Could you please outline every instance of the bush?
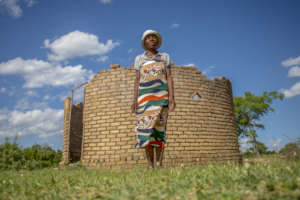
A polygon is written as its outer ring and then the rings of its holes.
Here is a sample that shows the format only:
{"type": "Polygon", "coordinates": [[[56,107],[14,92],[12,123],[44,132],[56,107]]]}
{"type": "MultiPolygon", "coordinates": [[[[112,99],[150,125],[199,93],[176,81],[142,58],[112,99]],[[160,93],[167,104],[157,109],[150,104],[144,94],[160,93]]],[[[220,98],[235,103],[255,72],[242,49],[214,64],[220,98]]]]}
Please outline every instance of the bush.
{"type": "Polygon", "coordinates": [[[282,155],[286,156],[287,158],[294,159],[300,159],[300,145],[296,142],[292,142],[287,144],[278,152],[282,155]]]}
{"type": "Polygon", "coordinates": [[[13,141],[14,142],[10,142],[9,138],[5,138],[5,142],[0,145],[0,169],[4,170],[15,169],[17,170],[22,169],[29,169],[29,170],[45,168],[50,167],[54,167],[58,165],[60,161],[63,153],[59,150],[55,151],[50,146],[46,145],[42,145],[36,144],[31,147],[23,149],[17,142],[17,137],[15,137],[13,141]]]}

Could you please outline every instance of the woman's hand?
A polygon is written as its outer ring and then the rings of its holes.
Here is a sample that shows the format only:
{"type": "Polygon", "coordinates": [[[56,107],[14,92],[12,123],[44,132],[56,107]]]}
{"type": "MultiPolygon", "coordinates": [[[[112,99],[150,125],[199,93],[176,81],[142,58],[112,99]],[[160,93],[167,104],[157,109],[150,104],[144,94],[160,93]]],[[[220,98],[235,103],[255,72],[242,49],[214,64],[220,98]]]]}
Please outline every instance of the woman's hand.
{"type": "Polygon", "coordinates": [[[132,113],[136,113],[136,103],[133,103],[131,107],[132,113]]]}
{"type": "Polygon", "coordinates": [[[175,105],[174,99],[172,98],[170,98],[169,101],[169,111],[174,111],[175,105]]]}

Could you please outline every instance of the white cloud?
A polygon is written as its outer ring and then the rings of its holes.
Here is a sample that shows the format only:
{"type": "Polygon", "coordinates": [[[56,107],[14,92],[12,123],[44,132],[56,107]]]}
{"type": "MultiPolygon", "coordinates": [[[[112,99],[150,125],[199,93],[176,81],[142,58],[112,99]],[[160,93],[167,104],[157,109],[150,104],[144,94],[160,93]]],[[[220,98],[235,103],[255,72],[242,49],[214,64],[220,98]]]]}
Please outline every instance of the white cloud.
{"type": "Polygon", "coordinates": [[[82,102],[83,102],[84,98],[83,100],[84,94],[84,87],[81,87],[79,88],[74,91],[73,102],[74,103],[79,102],[77,101],[82,102]]]}
{"type": "Polygon", "coordinates": [[[5,8],[5,9],[8,13],[10,15],[15,18],[17,18],[21,16],[22,16],[23,11],[22,10],[19,4],[19,0],[0,0],[0,6],[5,8]]]}
{"type": "Polygon", "coordinates": [[[27,6],[28,7],[32,7],[37,2],[34,0],[0,0],[0,11],[2,6],[4,8],[3,10],[9,14],[11,16],[15,18],[18,18],[22,16],[23,12],[22,8],[21,7],[21,2],[24,2],[27,6]]]}
{"type": "Polygon", "coordinates": [[[48,107],[48,104],[45,102],[34,102],[30,101],[29,97],[27,96],[28,97],[24,97],[17,101],[16,105],[14,107],[15,110],[21,110],[23,111],[33,109],[44,109],[48,107]]]}
{"type": "Polygon", "coordinates": [[[202,71],[202,74],[206,75],[212,71],[212,70],[216,67],[212,65],[202,71]]]}
{"type": "Polygon", "coordinates": [[[13,96],[15,93],[16,92],[14,88],[13,90],[10,90],[8,94],[9,96],[13,96]]]}
{"type": "Polygon", "coordinates": [[[5,93],[6,89],[7,88],[2,87],[0,90],[1,93],[5,93]]]}
{"type": "Polygon", "coordinates": [[[135,49],[131,48],[127,50],[129,51],[128,52],[129,54],[134,52],[134,50],[135,49]]]}
{"type": "Polygon", "coordinates": [[[103,56],[99,57],[96,61],[100,62],[104,62],[108,60],[110,58],[107,56],[103,56]]]}
{"type": "Polygon", "coordinates": [[[185,64],[181,66],[188,66],[186,67],[195,66],[195,64],[193,63],[188,63],[190,64],[185,64]]]}
{"type": "MultiPolygon", "coordinates": [[[[299,56],[295,58],[289,58],[283,61],[282,62],[281,64],[286,67],[294,66],[288,71],[288,77],[300,77],[300,67],[295,65],[300,65],[300,56],[299,56]]],[[[283,93],[284,94],[286,98],[290,98],[296,96],[296,95],[300,95],[300,82],[295,83],[290,89],[280,89],[279,91],[283,93]]]]}
{"type": "Polygon", "coordinates": [[[273,139],[268,142],[268,146],[270,146],[272,150],[278,151],[280,145],[282,141],[282,139],[280,138],[276,138],[278,139],[273,139]]]}
{"type": "Polygon", "coordinates": [[[27,96],[38,97],[39,96],[38,93],[32,90],[28,90],[27,92],[26,90],[26,94],[27,96]]]}
{"type": "Polygon", "coordinates": [[[16,135],[21,136],[32,135],[36,135],[41,138],[44,138],[55,135],[58,135],[62,133],[62,129],[64,110],[59,110],[48,108],[45,109],[36,109],[24,112],[15,110],[13,111],[4,110],[4,109],[0,110],[0,138],[7,137],[12,137],[16,135]]]}
{"type": "Polygon", "coordinates": [[[45,48],[49,48],[51,51],[51,53],[47,55],[49,60],[58,62],[77,57],[97,55],[100,56],[105,54],[109,52],[114,48],[119,45],[119,42],[115,42],[109,39],[106,43],[101,43],[96,35],[82,32],[76,30],[60,37],[52,42],[48,39],[45,40],[44,43],[45,48]]]}
{"type": "Polygon", "coordinates": [[[290,98],[296,96],[296,95],[300,95],[300,82],[297,82],[297,83],[293,85],[290,89],[281,89],[280,92],[282,92],[285,96],[286,98],[290,98]]]}
{"type": "Polygon", "coordinates": [[[31,105],[29,101],[28,102],[28,98],[24,98],[20,99],[17,103],[16,102],[15,109],[22,110],[27,110],[30,106],[31,105]]]}
{"type": "Polygon", "coordinates": [[[288,77],[296,77],[300,76],[300,67],[299,66],[295,66],[291,68],[288,72],[288,77]]]}
{"type": "Polygon", "coordinates": [[[103,4],[108,4],[112,3],[112,0],[101,0],[99,1],[103,4]]]}
{"type": "Polygon", "coordinates": [[[244,152],[245,151],[251,147],[251,143],[249,143],[251,139],[249,137],[245,137],[243,138],[239,138],[240,151],[244,152]]]}
{"type": "Polygon", "coordinates": [[[176,23],[174,23],[170,25],[170,28],[173,29],[179,28],[180,24],[176,23]]]}
{"type": "Polygon", "coordinates": [[[72,84],[76,84],[84,82],[89,79],[93,76],[93,72],[90,70],[83,69],[82,65],[71,66],[67,66],[63,67],[57,64],[56,65],[42,60],[31,59],[25,60],[19,57],[15,58],[6,62],[0,63],[0,74],[6,74],[4,75],[15,74],[19,74],[23,76],[25,80],[24,88],[37,88],[42,87],[46,85],[55,86],[63,86],[72,84]]]}
{"type": "Polygon", "coordinates": [[[282,62],[281,64],[286,67],[292,66],[295,65],[300,65],[300,56],[299,56],[295,58],[289,58],[283,61],[282,62]]]}
{"type": "Polygon", "coordinates": [[[46,100],[48,102],[53,101],[57,102],[57,100],[64,102],[64,100],[67,96],[71,96],[71,89],[67,90],[65,90],[59,94],[53,95],[55,94],[48,94],[43,97],[43,100],[46,100]]]}
{"type": "Polygon", "coordinates": [[[25,0],[26,3],[28,7],[32,7],[33,5],[37,3],[35,0],[25,0]]]}
{"type": "Polygon", "coordinates": [[[46,95],[42,98],[45,100],[49,100],[50,99],[50,95],[46,95]]]}

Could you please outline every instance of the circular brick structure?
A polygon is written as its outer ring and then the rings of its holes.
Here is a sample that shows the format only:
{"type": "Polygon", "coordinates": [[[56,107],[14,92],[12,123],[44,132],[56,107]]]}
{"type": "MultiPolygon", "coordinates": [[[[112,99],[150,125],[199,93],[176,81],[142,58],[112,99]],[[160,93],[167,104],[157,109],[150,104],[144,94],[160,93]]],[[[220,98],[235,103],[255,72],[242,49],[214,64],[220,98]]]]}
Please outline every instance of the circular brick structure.
{"type": "MultiPolygon", "coordinates": [[[[196,67],[176,66],[172,66],[171,69],[174,88],[175,110],[169,113],[166,130],[166,142],[164,160],[163,159],[164,166],[171,166],[192,165],[211,162],[241,161],[234,117],[234,112],[231,82],[224,77],[207,80],[196,67]]],[[[134,129],[136,120],[135,114],[131,113],[131,105],[133,101],[133,91],[135,76],[135,70],[131,67],[125,68],[118,65],[112,65],[110,69],[101,71],[86,85],[84,94],[82,143],[81,148],[81,160],[84,165],[88,167],[107,168],[129,168],[135,166],[147,166],[144,149],[135,149],[134,144],[136,143],[134,129]]],[[[64,145],[64,159],[73,149],[64,145]]],[[[64,135],[68,134],[72,135],[64,130],[64,135]]],[[[72,122],[72,117],[69,117],[70,123],[72,122]]],[[[65,109],[65,113],[71,113],[65,109]]],[[[72,136],[68,137],[63,137],[72,139],[72,136]]],[[[69,142],[64,140],[64,144],[69,142]]]]}

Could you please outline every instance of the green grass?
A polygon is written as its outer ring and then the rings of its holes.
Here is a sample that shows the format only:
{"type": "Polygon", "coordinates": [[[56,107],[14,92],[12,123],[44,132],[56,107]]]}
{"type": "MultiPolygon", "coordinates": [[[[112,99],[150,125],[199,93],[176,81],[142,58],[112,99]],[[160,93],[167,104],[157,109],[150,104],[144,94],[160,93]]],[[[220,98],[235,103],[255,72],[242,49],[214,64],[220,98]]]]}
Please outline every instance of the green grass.
{"type": "Polygon", "coordinates": [[[300,199],[300,161],[284,160],[272,157],[268,157],[254,162],[245,162],[243,166],[231,163],[190,167],[172,168],[156,170],[149,170],[140,168],[128,170],[87,170],[78,166],[71,168],[69,167],[56,170],[50,169],[46,169],[30,171],[2,171],[0,174],[0,199],[66,199],[177,199],[277,199],[300,199]]]}

